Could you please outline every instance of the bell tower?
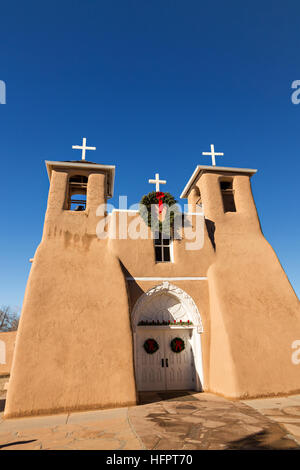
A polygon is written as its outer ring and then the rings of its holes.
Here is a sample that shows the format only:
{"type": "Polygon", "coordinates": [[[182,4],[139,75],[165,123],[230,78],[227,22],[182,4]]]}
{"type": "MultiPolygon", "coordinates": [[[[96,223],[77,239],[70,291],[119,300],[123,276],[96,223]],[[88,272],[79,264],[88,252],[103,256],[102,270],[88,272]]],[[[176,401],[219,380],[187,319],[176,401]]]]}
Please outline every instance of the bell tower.
{"type": "Polygon", "coordinates": [[[87,235],[95,234],[95,228],[96,218],[99,222],[99,217],[96,216],[96,211],[99,204],[105,206],[108,198],[113,196],[114,185],[115,167],[111,165],[102,165],[84,161],[74,162],[59,162],[45,161],[50,182],[50,188],[44,228],[44,236],[51,234],[54,229],[62,229],[66,232],[87,235]]]}
{"type": "Polygon", "coordinates": [[[236,168],[198,165],[180,197],[187,198],[191,207],[202,204],[207,230],[215,252],[214,260],[207,270],[210,305],[210,369],[208,381],[208,390],[233,398],[264,396],[295,392],[300,393],[300,379],[299,372],[291,359],[292,345],[300,331],[300,312],[299,301],[274,251],[263,235],[252,193],[250,180],[257,170],[236,168]]]}
{"type": "Polygon", "coordinates": [[[131,405],[136,403],[131,330],[126,285],[118,258],[111,252],[108,240],[99,240],[96,234],[96,226],[100,219],[96,214],[97,208],[113,196],[115,167],[83,161],[47,161],[46,166],[50,183],[50,187],[42,240],[35,253],[25,295],[16,344],[4,417],[12,417],[89,409],[131,405]]]}

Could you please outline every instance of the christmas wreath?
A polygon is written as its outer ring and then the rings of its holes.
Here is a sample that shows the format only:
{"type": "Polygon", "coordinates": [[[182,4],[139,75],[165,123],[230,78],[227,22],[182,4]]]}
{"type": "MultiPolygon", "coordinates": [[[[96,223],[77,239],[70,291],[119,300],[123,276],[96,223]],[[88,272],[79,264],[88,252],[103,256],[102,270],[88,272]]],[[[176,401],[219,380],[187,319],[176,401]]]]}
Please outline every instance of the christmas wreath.
{"type": "Polygon", "coordinates": [[[177,337],[173,339],[170,344],[171,350],[176,353],[178,353],[182,352],[185,348],[185,344],[183,340],[181,338],[177,337]]]}
{"type": "Polygon", "coordinates": [[[148,354],[152,354],[156,352],[159,348],[159,346],[155,339],[151,338],[149,338],[144,342],[144,346],[143,344],[145,350],[148,354]]]}
{"type": "Polygon", "coordinates": [[[175,199],[170,193],[166,192],[167,193],[153,191],[143,196],[140,202],[140,214],[143,219],[148,226],[153,229],[154,232],[165,232],[169,231],[172,233],[175,217],[180,214],[180,210],[177,205],[177,201],[175,199]],[[162,211],[163,205],[167,206],[167,210],[165,215],[164,222],[160,221],[158,215],[152,221],[151,206],[156,205],[159,204],[159,215],[162,211]],[[171,206],[173,206],[171,211],[170,208],[171,206]]]}

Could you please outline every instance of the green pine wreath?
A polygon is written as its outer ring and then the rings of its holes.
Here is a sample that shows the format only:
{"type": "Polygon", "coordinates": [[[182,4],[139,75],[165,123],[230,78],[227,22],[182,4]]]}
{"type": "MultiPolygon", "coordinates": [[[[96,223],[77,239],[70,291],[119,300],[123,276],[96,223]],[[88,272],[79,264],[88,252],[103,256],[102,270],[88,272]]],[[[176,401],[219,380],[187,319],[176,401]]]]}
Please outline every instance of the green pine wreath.
{"type": "Polygon", "coordinates": [[[174,221],[177,216],[181,214],[181,212],[177,205],[176,199],[168,192],[164,193],[164,196],[162,200],[163,204],[169,206],[175,206],[171,212],[168,208],[166,214],[164,224],[159,220],[158,215],[155,219],[152,224],[151,213],[151,205],[158,205],[159,201],[156,195],[156,191],[153,191],[143,196],[140,202],[140,208],[139,212],[144,221],[150,228],[152,227],[154,232],[159,232],[163,233],[165,228],[170,227],[170,235],[172,235],[174,228],[174,221]]]}
{"type": "Polygon", "coordinates": [[[145,351],[149,354],[154,354],[159,348],[159,346],[157,342],[154,338],[149,338],[144,342],[144,346],[143,344],[145,351]]]}
{"type": "Polygon", "coordinates": [[[183,339],[178,337],[175,338],[174,337],[170,344],[171,349],[174,353],[178,353],[182,352],[185,348],[185,343],[183,339]]]}

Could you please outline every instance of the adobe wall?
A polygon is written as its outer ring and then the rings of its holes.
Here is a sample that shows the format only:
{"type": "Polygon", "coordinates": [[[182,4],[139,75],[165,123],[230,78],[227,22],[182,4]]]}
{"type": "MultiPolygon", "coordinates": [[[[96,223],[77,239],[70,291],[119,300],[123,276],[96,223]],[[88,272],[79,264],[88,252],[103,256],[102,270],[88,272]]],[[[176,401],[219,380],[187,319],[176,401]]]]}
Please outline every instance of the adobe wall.
{"type": "Polygon", "coordinates": [[[11,332],[0,332],[0,376],[6,376],[10,374],[13,356],[16,336],[16,330],[11,332]]]}
{"type": "Polygon", "coordinates": [[[90,175],[87,195],[88,207],[86,212],[63,211],[63,207],[67,173],[63,171],[53,171],[42,241],[35,254],[26,290],[17,339],[5,411],[5,418],[20,416],[54,413],[75,410],[109,408],[136,404],[136,395],[133,362],[132,339],[125,281],[118,259],[107,247],[107,241],[98,240],[95,233],[96,217],[95,212],[97,205],[104,201],[105,174],[90,175]]]}
{"type": "MultiPolygon", "coordinates": [[[[199,224],[200,230],[203,230],[203,239],[199,245],[193,245],[195,238],[189,239],[185,237],[173,240],[174,262],[170,263],[162,263],[156,262],[155,257],[154,242],[151,236],[151,231],[149,227],[147,230],[147,239],[132,239],[128,235],[126,239],[109,239],[109,247],[119,258],[122,264],[125,268],[124,272],[126,276],[139,277],[203,277],[207,275],[207,271],[214,259],[215,255],[214,250],[206,229],[203,216],[198,215],[190,217],[190,230],[195,232],[195,217],[199,218],[199,224]],[[198,249],[186,249],[187,244],[193,248],[198,249]]],[[[119,219],[124,216],[118,212],[114,212],[109,221],[108,230],[113,231],[112,225],[119,226],[119,219]]],[[[144,222],[138,214],[128,214],[128,227],[133,220],[144,225],[144,222]]],[[[126,233],[129,234],[129,227],[126,233]]]]}
{"type": "Polygon", "coordinates": [[[208,270],[208,278],[210,305],[211,344],[210,349],[210,390],[232,398],[262,396],[300,392],[300,372],[291,360],[293,340],[300,339],[300,309],[299,302],[272,248],[263,236],[252,195],[249,177],[244,175],[233,176],[237,213],[223,213],[219,179],[222,175],[212,174],[204,174],[197,183],[204,202],[206,217],[215,223],[216,258],[208,270]]]}

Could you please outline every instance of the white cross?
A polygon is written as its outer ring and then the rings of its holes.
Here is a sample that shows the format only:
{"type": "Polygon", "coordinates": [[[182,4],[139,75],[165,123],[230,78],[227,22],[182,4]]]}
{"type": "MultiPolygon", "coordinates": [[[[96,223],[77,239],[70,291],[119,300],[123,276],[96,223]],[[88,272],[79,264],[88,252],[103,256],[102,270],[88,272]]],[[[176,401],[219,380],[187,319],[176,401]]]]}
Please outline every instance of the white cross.
{"type": "Polygon", "coordinates": [[[157,174],[159,173],[155,174],[155,179],[150,179],[147,181],[151,184],[155,184],[156,186],[156,192],[160,192],[160,188],[159,185],[162,184],[166,184],[166,180],[159,180],[159,174],[157,174]]]}
{"type": "Polygon", "coordinates": [[[211,155],[212,159],[212,165],[215,166],[216,166],[215,156],[224,156],[224,153],[216,153],[214,149],[214,145],[212,143],[211,145],[211,152],[202,152],[202,155],[211,155]]]}
{"type": "Polygon", "coordinates": [[[86,150],[96,150],[96,147],[87,147],[86,144],[86,139],[84,136],[82,146],[76,145],[72,146],[72,149],[82,149],[82,160],[86,160],[85,159],[86,150]]]}

